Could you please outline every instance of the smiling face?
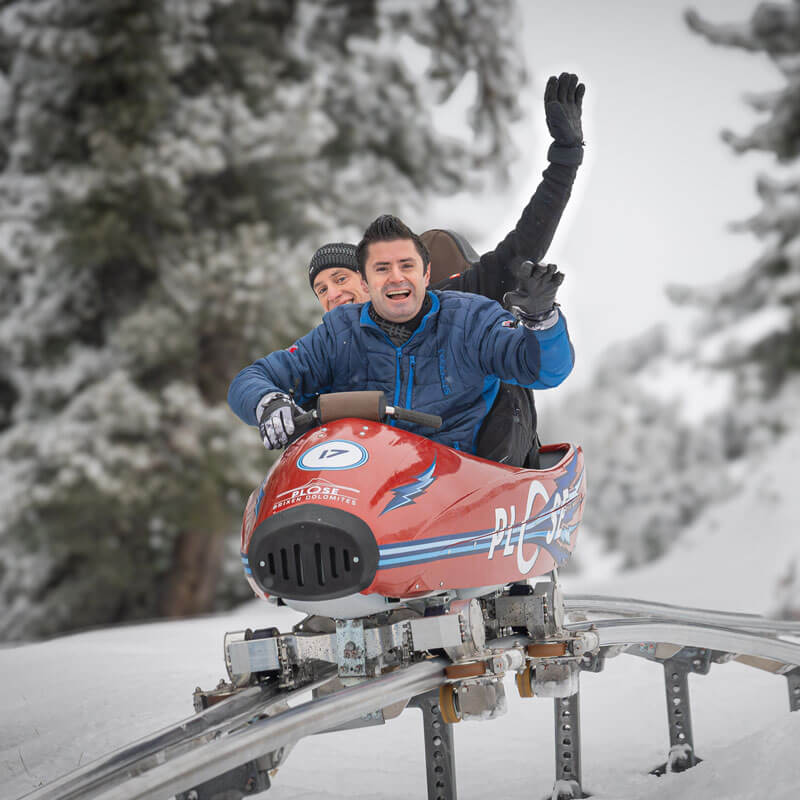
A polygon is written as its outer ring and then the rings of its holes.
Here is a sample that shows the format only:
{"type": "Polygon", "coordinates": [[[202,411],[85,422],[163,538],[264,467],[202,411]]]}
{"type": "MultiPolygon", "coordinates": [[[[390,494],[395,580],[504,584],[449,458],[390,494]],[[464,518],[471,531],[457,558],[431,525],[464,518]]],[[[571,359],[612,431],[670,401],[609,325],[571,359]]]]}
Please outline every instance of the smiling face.
{"type": "Polygon", "coordinates": [[[340,305],[366,302],[369,298],[367,287],[359,273],[345,267],[334,267],[321,270],[314,280],[313,289],[321,305],[326,312],[340,305]]]}
{"type": "Polygon", "coordinates": [[[367,287],[374,307],[380,316],[391,322],[404,322],[413,318],[421,308],[429,281],[429,273],[412,239],[399,239],[397,240],[372,242],[368,247],[364,267],[367,287]]]}

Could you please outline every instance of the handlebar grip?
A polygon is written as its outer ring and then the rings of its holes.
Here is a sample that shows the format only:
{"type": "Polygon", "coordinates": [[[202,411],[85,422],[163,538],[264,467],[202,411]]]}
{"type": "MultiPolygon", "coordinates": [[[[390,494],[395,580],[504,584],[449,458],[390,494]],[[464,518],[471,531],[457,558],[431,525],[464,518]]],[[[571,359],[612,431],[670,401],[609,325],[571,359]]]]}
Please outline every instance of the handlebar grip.
{"type": "Polygon", "coordinates": [[[310,410],[302,413],[294,417],[295,429],[313,425],[315,421],[316,415],[314,410],[310,410]]]}
{"type": "Polygon", "coordinates": [[[317,422],[316,410],[310,410],[299,414],[293,417],[295,427],[294,431],[288,438],[288,444],[291,444],[313,428],[317,422]]]}
{"type": "Polygon", "coordinates": [[[440,416],[403,408],[395,407],[393,415],[396,419],[406,421],[426,427],[437,429],[441,427],[443,421],[440,416]]]}

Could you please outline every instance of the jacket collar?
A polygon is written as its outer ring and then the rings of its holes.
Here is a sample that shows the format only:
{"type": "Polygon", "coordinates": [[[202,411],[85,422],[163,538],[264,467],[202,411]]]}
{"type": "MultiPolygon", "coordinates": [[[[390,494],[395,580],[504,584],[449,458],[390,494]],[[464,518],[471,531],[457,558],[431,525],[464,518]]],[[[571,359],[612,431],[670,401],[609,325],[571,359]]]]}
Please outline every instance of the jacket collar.
{"type": "MultiPolygon", "coordinates": [[[[412,334],[408,341],[403,346],[403,347],[413,340],[415,336],[425,328],[430,318],[440,310],[440,302],[437,293],[427,289],[426,293],[431,299],[431,308],[422,319],[418,327],[412,334]]],[[[368,327],[377,331],[388,339],[386,335],[372,319],[369,314],[369,309],[372,305],[371,301],[363,304],[360,316],[360,323],[361,327],[368,327]]]]}

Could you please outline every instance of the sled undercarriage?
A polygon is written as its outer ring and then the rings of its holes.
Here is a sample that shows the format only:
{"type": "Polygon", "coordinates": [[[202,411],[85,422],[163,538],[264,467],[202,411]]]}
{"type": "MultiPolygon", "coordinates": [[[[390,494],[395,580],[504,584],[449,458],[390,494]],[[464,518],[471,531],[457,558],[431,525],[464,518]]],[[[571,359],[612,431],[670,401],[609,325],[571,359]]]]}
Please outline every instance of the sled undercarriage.
{"type": "Polygon", "coordinates": [[[748,615],[723,613],[594,596],[563,598],[554,579],[531,585],[516,585],[488,596],[444,605],[434,603],[361,620],[308,619],[284,635],[273,629],[227,634],[225,645],[228,679],[214,690],[194,692],[197,715],[46,786],[29,796],[35,800],[164,798],[175,795],[181,800],[215,800],[249,796],[269,788],[271,778],[298,739],[315,733],[385,723],[410,706],[422,710],[428,798],[456,798],[453,726],[463,720],[487,720],[503,714],[506,702],[504,677],[513,675],[517,693],[523,698],[551,698],[554,704],[555,774],[552,798],[582,798],[579,691],[581,671],[601,672],[606,660],[626,652],[664,665],[670,747],[665,761],[654,773],[687,769],[698,762],[692,733],[688,674],[707,675],[712,665],[734,660],[786,677],[791,711],[800,707],[800,625],[748,615]]]}

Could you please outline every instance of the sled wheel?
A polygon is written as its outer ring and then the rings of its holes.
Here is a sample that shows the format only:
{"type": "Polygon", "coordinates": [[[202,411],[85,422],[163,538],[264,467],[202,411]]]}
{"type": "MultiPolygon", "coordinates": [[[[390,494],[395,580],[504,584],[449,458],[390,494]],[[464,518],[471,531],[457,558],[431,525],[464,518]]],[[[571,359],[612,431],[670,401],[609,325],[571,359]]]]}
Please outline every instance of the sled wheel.
{"type": "Polygon", "coordinates": [[[559,657],[567,654],[567,642],[557,642],[555,643],[539,643],[527,645],[527,651],[528,656],[539,658],[559,657]]]}
{"type": "Polygon", "coordinates": [[[439,698],[439,706],[442,718],[447,724],[454,724],[461,721],[461,716],[456,707],[455,696],[455,687],[451,684],[446,684],[440,687],[439,698]]]}
{"type": "Polygon", "coordinates": [[[475,662],[456,664],[450,664],[445,667],[445,673],[448,678],[452,680],[459,680],[484,675],[486,671],[486,664],[480,660],[475,662]]]}
{"type": "Polygon", "coordinates": [[[515,678],[518,691],[521,698],[530,698],[534,697],[534,694],[531,683],[532,679],[531,668],[527,667],[516,674],[515,678]]]}

